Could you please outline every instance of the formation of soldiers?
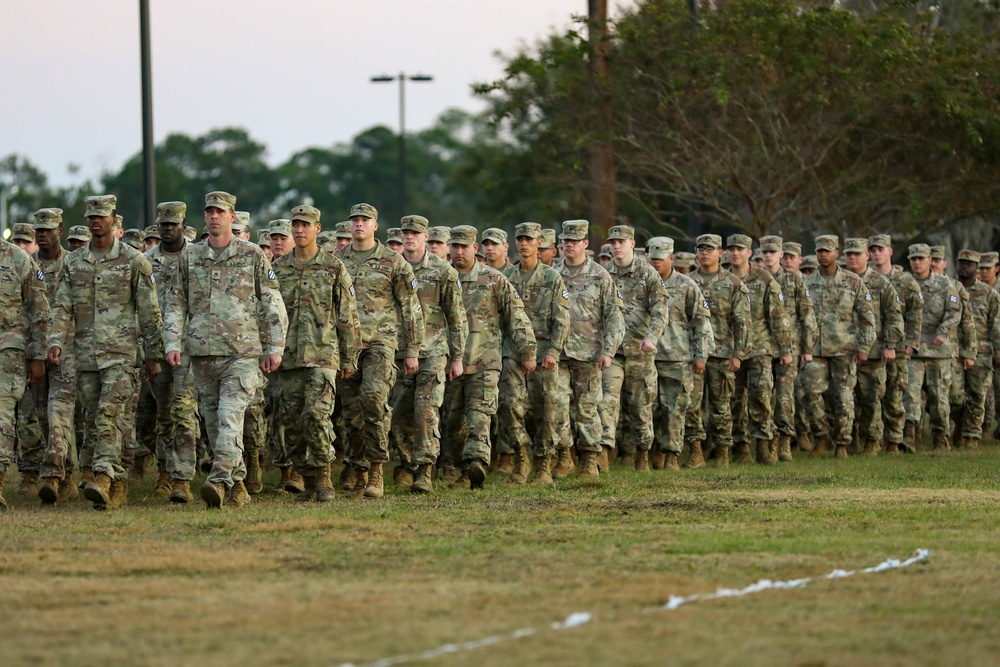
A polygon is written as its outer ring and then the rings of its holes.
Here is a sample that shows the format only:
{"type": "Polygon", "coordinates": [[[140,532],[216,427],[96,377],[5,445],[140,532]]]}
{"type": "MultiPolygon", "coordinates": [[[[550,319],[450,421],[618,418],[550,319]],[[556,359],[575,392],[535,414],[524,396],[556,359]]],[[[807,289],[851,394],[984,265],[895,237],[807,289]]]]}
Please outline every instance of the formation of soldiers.
{"type": "Polygon", "coordinates": [[[198,492],[208,508],[244,505],[263,488],[263,469],[280,469],[279,488],[302,502],[328,502],[341,490],[349,497],[379,498],[385,493],[384,467],[393,462],[393,483],[426,494],[437,480],[454,488],[481,489],[490,470],[509,475],[509,482],[551,485],[559,477],[599,478],[617,460],[641,472],[686,467],[791,461],[795,450],[815,456],[914,452],[920,445],[925,410],[935,451],[977,447],[994,406],[994,370],[1000,366],[1000,301],[997,253],[958,252],[957,281],[946,276],[943,247],[908,246],[909,273],[894,265],[891,238],[815,237],[815,257],[803,258],[801,245],[775,236],[761,237],[700,235],[694,253],[675,253],[672,238],[654,237],[638,250],[632,226],[615,225],[595,260],[587,220],[565,220],[559,232],[525,221],[514,229],[517,263],[510,263],[507,232],[468,226],[439,227],[418,215],[406,215],[381,244],[377,209],[357,203],[333,231],[321,231],[321,211],[301,204],[250,242],[249,218],[230,193],[215,191],[205,196],[205,231],[197,242],[183,202],[160,203],[155,226],[124,231],[113,194],[87,197],[86,226],[72,226],[62,247],[62,209],[44,208],[0,245],[0,508],[9,468],[18,465],[21,493],[52,505],[83,496],[97,509],[121,506],[154,459],[159,472],[154,494],[178,505],[193,501],[191,485],[199,468],[207,475],[198,492]]]}

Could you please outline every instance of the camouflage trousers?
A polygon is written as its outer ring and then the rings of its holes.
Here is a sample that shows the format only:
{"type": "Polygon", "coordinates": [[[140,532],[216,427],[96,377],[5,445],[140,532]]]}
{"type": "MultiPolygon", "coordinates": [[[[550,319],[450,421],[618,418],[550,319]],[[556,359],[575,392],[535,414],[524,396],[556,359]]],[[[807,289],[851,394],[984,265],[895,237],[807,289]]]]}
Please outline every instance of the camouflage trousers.
{"type": "Polygon", "coordinates": [[[279,371],[272,379],[277,398],[277,413],[280,417],[283,427],[288,456],[295,468],[301,471],[323,467],[331,463],[334,457],[333,443],[335,438],[331,417],[334,407],[336,392],[337,370],[322,368],[299,368],[279,371]]]}
{"type": "MultiPolygon", "coordinates": [[[[45,377],[38,383],[26,387],[17,405],[16,440],[16,456],[18,469],[21,473],[30,472],[39,472],[48,441],[48,372],[45,377]]],[[[45,363],[47,371],[50,365],[47,360],[45,363]]]]}
{"type": "Polygon", "coordinates": [[[759,355],[742,361],[741,367],[735,374],[733,395],[731,401],[731,410],[733,422],[733,438],[735,443],[748,443],[755,439],[771,441],[774,437],[773,410],[772,406],[774,383],[772,371],[772,357],[768,355],[759,355]]]}
{"type": "Polygon", "coordinates": [[[596,362],[588,362],[570,359],[564,359],[558,363],[558,390],[560,397],[556,427],[558,437],[557,448],[566,450],[575,444],[578,451],[584,451],[600,453],[602,428],[598,410],[602,389],[602,374],[596,362]]]}
{"type": "Polygon", "coordinates": [[[887,442],[899,444],[903,443],[904,428],[906,417],[903,400],[909,376],[908,358],[897,352],[896,359],[886,364],[885,392],[882,401],[882,417],[884,429],[884,437],[887,442]]]}
{"type": "Polygon", "coordinates": [[[882,404],[886,390],[887,376],[886,362],[880,357],[876,359],[870,359],[857,365],[857,383],[855,389],[855,428],[860,439],[882,441],[884,434],[884,430],[882,404]]]}
{"type": "Polygon", "coordinates": [[[80,466],[92,468],[94,473],[103,473],[118,481],[128,478],[123,466],[124,446],[134,427],[134,416],[130,417],[127,412],[134,411],[138,398],[140,372],[138,368],[130,364],[117,364],[108,368],[95,371],[78,371],[76,376],[77,396],[83,408],[85,425],[83,445],[80,452],[80,466]]]}
{"type": "Polygon", "coordinates": [[[923,405],[921,390],[926,389],[927,409],[930,420],[930,425],[933,432],[950,432],[950,386],[952,382],[952,358],[918,358],[914,357],[909,359],[908,366],[909,377],[904,398],[904,405],[907,421],[921,424],[923,405]]]}
{"type": "Polygon", "coordinates": [[[44,478],[56,477],[61,478],[68,474],[72,474],[77,458],[77,449],[83,442],[83,428],[85,423],[77,396],[75,364],[72,355],[62,354],[60,366],[52,366],[47,363],[46,381],[48,386],[47,405],[47,444],[40,467],[40,476],[44,478]]]}
{"type": "Polygon", "coordinates": [[[16,435],[16,416],[17,406],[25,392],[27,367],[25,352],[21,350],[7,348],[0,351],[0,473],[6,472],[14,462],[16,435]]]}
{"type": "Polygon", "coordinates": [[[627,356],[615,356],[610,367],[602,372],[602,390],[604,398],[599,404],[599,412],[602,426],[601,447],[614,448],[616,444],[616,435],[624,401],[626,418],[621,425],[622,435],[621,453],[631,454],[637,450],[649,450],[653,442],[653,406],[656,400],[657,376],[653,352],[646,355],[627,356]]]}
{"type": "Polygon", "coordinates": [[[657,372],[658,387],[657,398],[654,410],[654,423],[659,427],[656,431],[656,444],[658,451],[663,453],[672,452],[680,455],[684,443],[685,425],[694,384],[694,374],[690,361],[661,361],[657,360],[654,365],[657,372]]]}
{"type": "MultiPolygon", "coordinates": [[[[244,458],[260,457],[266,446],[269,429],[269,423],[266,399],[267,390],[273,382],[274,374],[269,377],[263,377],[263,386],[255,391],[244,417],[243,437],[244,443],[244,458]]],[[[277,414],[277,410],[271,410],[272,414],[277,414]]]]}
{"type": "Polygon", "coordinates": [[[206,480],[231,488],[235,482],[243,480],[246,475],[243,453],[243,434],[245,413],[257,390],[263,384],[263,377],[256,357],[195,356],[191,360],[194,383],[200,412],[204,420],[212,459],[212,466],[206,480]]]}
{"type": "Polygon", "coordinates": [[[498,390],[500,371],[484,370],[473,374],[467,374],[448,382],[445,390],[444,405],[446,442],[453,460],[469,461],[476,460],[488,466],[491,459],[490,420],[496,414],[498,402],[498,390]],[[461,454],[457,452],[461,445],[461,454]]]}
{"type": "Polygon", "coordinates": [[[716,447],[732,448],[733,442],[733,418],[731,410],[731,402],[735,387],[735,373],[729,370],[730,358],[711,357],[707,360],[705,373],[694,376],[691,398],[697,409],[688,411],[686,420],[685,437],[686,442],[704,442],[710,436],[716,447]],[[708,430],[706,430],[703,413],[707,411],[708,430]]]}
{"type": "Polygon", "coordinates": [[[394,350],[381,346],[372,346],[362,350],[358,363],[358,371],[350,378],[342,380],[341,391],[348,443],[345,457],[353,466],[367,470],[372,463],[383,463],[388,461],[388,432],[391,421],[390,393],[396,378],[397,371],[394,360],[394,350]]]}
{"type": "MultiPolygon", "coordinates": [[[[153,394],[152,383],[142,380],[138,397],[138,405],[135,419],[136,439],[136,447],[137,453],[153,453],[158,462],[164,460],[165,454],[162,448],[162,444],[158,442],[156,430],[157,422],[157,406],[156,399],[153,394]]],[[[163,375],[167,365],[162,359],[160,363],[161,372],[156,377],[163,375]]]]}
{"type": "MultiPolygon", "coordinates": [[[[982,438],[986,414],[986,402],[988,391],[992,386],[994,374],[992,363],[992,353],[978,354],[974,366],[958,377],[964,379],[964,402],[959,405],[952,405],[952,410],[955,415],[955,420],[961,430],[961,436],[978,440],[982,438]]],[[[956,378],[952,384],[957,384],[960,380],[956,378]]]]}
{"type": "Polygon", "coordinates": [[[816,381],[814,376],[811,380],[809,374],[817,375],[824,369],[817,367],[812,367],[808,363],[799,367],[797,371],[794,383],[794,392],[796,409],[794,414],[795,424],[795,431],[797,436],[803,435],[807,437],[815,430],[809,420],[807,412],[804,408],[807,394],[806,387],[816,381]]]}
{"type": "Polygon", "coordinates": [[[794,436],[796,432],[796,380],[798,376],[798,358],[794,357],[792,364],[781,365],[779,359],[772,360],[773,392],[772,404],[775,435],[779,433],[794,436]]]}
{"type": "Polygon", "coordinates": [[[964,380],[965,372],[962,358],[954,358],[952,361],[952,380],[949,391],[949,400],[952,411],[962,406],[966,399],[966,384],[964,380]]]}
{"type": "Polygon", "coordinates": [[[539,364],[531,374],[525,376],[518,360],[504,357],[499,387],[499,405],[498,409],[499,439],[510,449],[524,447],[531,456],[551,456],[555,454],[556,447],[559,406],[559,363],[551,369],[545,369],[539,364]]]}
{"type": "Polygon", "coordinates": [[[419,465],[435,463],[440,453],[440,410],[444,402],[448,357],[438,355],[419,359],[419,366],[416,374],[399,377],[392,391],[392,425],[391,430],[401,465],[412,470],[419,465]]]}
{"type": "Polygon", "coordinates": [[[857,366],[854,355],[834,357],[815,357],[806,365],[805,376],[805,385],[806,397],[803,407],[807,413],[807,420],[810,424],[814,435],[818,438],[829,436],[837,446],[848,446],[852,440],[854,416],[854,391],[857,381],[857,366]]]}
{"type": "Polygon", "coordinates": [[[171,479],[191,481],[194,476],[197,459],[197,445],[200,429],[194,387],[194,380],[189,358],[182,356],[182,363],[174,368],[165,362],[161,362],[161,371],[150,383],[150,390],[155,403],[154,448],[157,460],[165,462],[171,479]]]}

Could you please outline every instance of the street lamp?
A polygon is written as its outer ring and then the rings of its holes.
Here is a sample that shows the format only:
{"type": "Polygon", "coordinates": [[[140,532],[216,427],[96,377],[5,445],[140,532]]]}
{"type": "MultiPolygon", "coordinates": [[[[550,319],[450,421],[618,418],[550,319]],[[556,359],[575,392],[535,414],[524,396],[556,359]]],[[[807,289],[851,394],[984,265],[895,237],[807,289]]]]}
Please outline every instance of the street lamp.
{"type": "Polygon", "coordinates": [[[9,184],[4,181],[0,181],[0,233],[6,241],[10,237],[9,224],[9,198],[18,194],[19,190],[19,186],[15,184],[9,184]]]}
{"type": "Polygon", "coordinates": [[[405,94],[405,84],[406,80],[417,82],[429,82],[434,80],[432,76],[421,74],[408,75],[401,72],[397,75],[387,75],[371,76],[370,81],[374,83],[385,83],[395,81],[399,81],[399,126],[398,149],[398,165],[397,198],[399,206],[399,216],[407,215],[405,193],[405,94]]]}

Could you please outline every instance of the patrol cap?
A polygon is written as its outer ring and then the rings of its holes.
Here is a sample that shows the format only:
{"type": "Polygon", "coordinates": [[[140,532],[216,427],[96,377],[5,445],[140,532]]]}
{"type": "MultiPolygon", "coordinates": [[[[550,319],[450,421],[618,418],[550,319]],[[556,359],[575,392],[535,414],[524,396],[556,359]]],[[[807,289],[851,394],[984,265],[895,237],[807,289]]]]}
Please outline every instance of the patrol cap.
{"type": "Polygon", "coordinates": [[[628,225],[615,225],[609,229],[607,241],[618,240],[635,240],[635,229],[628,225]]]}
{"type": "Polygon", "coordinates": [[[360,203],[352,206],[348,217],[352,218],[356,216],[366,217],[378,221],[378,210],[373,206],[366,203],[360,203]]]}
{"type": "Polygon", "coordinates": [[[674,240],[668,237],[653,237],[647,241],[646,248],[646,253],[649,259],[667,259],[674,253],[674,240]]]}
{"type": "Polygon", "coordinates": [[[171,201],[167,202],[162,202],[157,205],[157,213],[155,223],[175,223],[180,224],[184,222],[186,215],[186,203],[179,201],[171,201]]]}
{"type": "Polygon", "coordinates": [[[908,258],[926,258],[930,256],[931,250],[929,245],[921,243],[909,245],[908,254],[908,258]]]}
{"type": "Polygon", "coordinates": [[[391,228],[387,230],[387,242],[396,242],[401,243],[401,228],[391,228]]]}
{"type": "Polygon", "coordinates": [[[550,228],[542,229],[542,240],[541,249],[552,249],[556,247],[556,230],[550,228]]]}
{"type": "Polygon", "coordinates": [[[235,219],[232,225],[232,230],[241,232],[249,229],[251,219],[250,217],[250,213],[246,211],[235,211],[235,219]]]}
{"type": "Polygon", "coordinates": [[[707,246],[716,249],[722,249],[722,239],[720,235],[714,234],[702,234],[696,238],[696,247],[703,246],[707,246]]]}
{"type": "Polygon", "coordinates": [[[298,220],[314,224],[320,224],[321,213],[318,209],[310,205],[303,204],[295,207],[291,212],[290,221],[298,220]]]}
{"type": "Polygon", "coordinates": [[[158,225],[154,224],[149,226],[145,228],[144,233],[144,239],[147,240],[153,238],[160,240],[162,240],[159,232],[158,225]]]}
{"type": "Polygon", "coordinates": [[[289,219],[277,219],[269,222],[268,229],[269,235],[282,235],[288,237],[292,237],[292,231],[289,219]]]}
{"type": "Polygon", "coordinates": [[[964,261],[973,262],[977,264],[981,261],[981,254],[976,251],[968,249],[962,249],[958,254],[957,260],[964,261]]]}
{"type": "Polygon", "coordinates": [[[456,245],[463,245],[468,246],[476,243],[477,233],[476,228],[468,225],[460,225],[451,229],[450,233],[449,244],[456,245]]]}
{"type": "Polygon", "coordinates": [[[820,235],[815,238],[815,247],[818,252],[820,250],[835,251],[839,249],[839,238],[835,235],[820,235]]]}
{"type": "Polygon", "coordinates": [[[1000,253],[992,251],[981,253],[979,268],[991,268],[996,266],[1000,261],[1000,253]]]}
{"type": "Polygon", "coordinates": [[[539,223],[531,222],[522,222],[515,227],[515,238],[524,237],[534,239],[538,239],[542,238],[542,229],[539,223]]]}
{"type": "Polygon", "coordinates": [[[124,219],[122,215],[120,214],[116,214],[115,217],[115,221],[114,226],[119,228],[123,228],[124,219]]]}
{"type": "Polygon", "coordinates": [[[818,258],[814,255],[808,255],[804,256],[800,265],[800,269],[818,269],[818,258]]]}
{"type": "Polygon", "coordinates": [[[222,191],[213,191],[205,194],[205,209],[212,208],[217,208],[221,210],[226,210],[235,211],[236,197],[229,193],[222,191]]]}
{"type": "Polygon", "coordinates": [[[869,248],[874,247],[891,248],[891,236],[888,234],[876,234],[868,238],[868,244],[869,248]]]}
{"type": "Polygon", "coordinates": [[[18,223],[13,226],[13,232],[11,236],[11,240],[23,240],[33,242],[35,241],[35,231],[32,225],[25,223],[18,223]]]}
{"type": "Polygon", "coordinates": [[[559,237],[560,240],[580,241],[587,240],[589,231],[589,221],[582,219],[568,220],[562,223],[562,233],[559,237]]]}
{"type": "Polygon", "coordinates": [[[352,234],[350,230],[351,222],[349,221],[343,221],[338,223],[335,227],[335,237],[338,238],[352,239],[353,238],[352,234]]]}
{"type": "Polygon", "coordinates": [[[36,229],[57,229],[62,223],[62,218],[63,210],[59,208],[43,208],[36,211],[33,215],[34,222],[32,226],[36,229]]]}
{"type": "Polygon", "coordinates": [[[675,265],[677,264],[690,266],[694,266],[696,262],[695,254],[688,252],[674,252],[675,261],[675,265]]]}
{"type": "Polygon", "coordinates": [[[86,197],[84,201],[86,205],[84,217],[99,216],[111,216],[117,205],[117,199],[115,195],[94,195],[86,197]]]}
{"type": "Polygon", "coordinates": [[[77,240],[85,242],[89,242],[93,236],[90,231],[85,225],[77,225],[70,227],[67,237],[68,240],[77,240]]]}
{"type": "Polygon", "coordinates": [[[856,238],[850,238],[845,240],[845,253],[864,253],[868,251],[869,246],[866,238],[856,238]]]}
{"type": "Polygon", "coordinates": [[[937,259],[941,260],[945,259],[945,246],[941,245],[930,246],[930,257],[933,259],[937,259]]]}
{"type": "Polygon", "coordinates": [[[191,226],[184,227],[183,234],[187,241],[193,243],[197,238],[198,234],[196,229],[191,226]]]}
{"type": "Polygon", "coordinates": [[[762,255],[762,251],[758,248],[753,251],[752,256],[752,260],[755,261],[761,260],[763,259],[762,255]]]}
{"type": "Polygon", "coordinates": [[[774,235],[760,237],[759,243],[761,252],[782,252],[783,241],[782,237],[774,235]]]}
{"type": "Polygon", "coordinates": [[[485,254],[481,246],[479,246],[476,251],[475,256],[477,259],[481,260],[485,260],[485,254]]]}
{"type": "Polygon", "coordinates": [[[781,245],[781,249],[784,254],[801,257],[802,255],[802,247],[800,243],[796,242],[783,242],[781,245]]]}
{"type": "Polygon", "coordinates": [[[144,239],[144,233],[142,230],[130,228],[124,231],[121,241],[138,250],[143,249],[144,239]]]}
{"type": "Polygon", "coordinates": [[[261,247],[270,247],[270,236],[267,230],[261,230],[258,234],[258,239],[257,244],[261,247]]]}
{"type": "Polygon", "coordinates": [[[727,237],[726,247],[727,249],[731,247],[740,247],[748,249],[752,247],[752,240],[749,236],[741,234],[734,234],[727,237]]]}
{"type": "Polygon", "coordinates": [[[600,250],[599,257],[605,257],[612,258],[613,256],[611,250],[610,244],[603,244],[600,250]]]}
{"type": "Polygon", "coordinates": [[[447,244],[450,240],[451,232],[451,228],[446,226],[436,226],[429,228],[428,233],[429,235],[428,240],[447,244]]]}
{"type": "Polygon", "coordinates": [[[400,223],[400,230],[405,231],[411,231],[421,233],[428,233],[429,222],[426,217],[419,215],[408,215],[401,218],[400,223]]]}
{"type": "Polygon", "coordinates": [[[482,233],[482,242],[491,241],[500,244],[504,244],[508,243],[508,235],[506,231],[498,228],[489,228],[482,233]]]}
{"type": "MultiPolygon", "coordinates": [[[[646,247],[636,247],[634,250],[636,256],[642,258],[646,257],[646,247]]],[[[587,251],[591,253],[590,256],[593,256],[592,251],[587,251]]]]}

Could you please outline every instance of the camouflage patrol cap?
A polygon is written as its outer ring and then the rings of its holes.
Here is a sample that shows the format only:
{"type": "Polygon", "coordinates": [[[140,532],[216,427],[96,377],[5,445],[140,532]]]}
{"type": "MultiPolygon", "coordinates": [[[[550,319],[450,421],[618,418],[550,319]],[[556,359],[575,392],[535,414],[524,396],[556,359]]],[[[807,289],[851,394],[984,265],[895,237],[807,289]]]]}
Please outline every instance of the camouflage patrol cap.
{"type": "Polygon", "coordinates": [[[390,242],[402,243],[401,236],[401,228],[391,228],[387,230],[387,243],[390,242]]]}
{"type": "Polygon", "coordinates": [[[716,249],[722,249],[722,237],[716,234],[702,234],[696,238],[696,247],[707,246],[716,249]]]}
{"type": "Polygon", "coordinates": [[[36,229],[55,229],[62,225],[62,218],[63,210],[59,208],[43,208],[36,211],[33,215],[34,222],[32,226],[36,229]]]}
{"type": "Polygon", "coordinates": [[[733,234],[728,237],[726,243],[726,248],[737,247],[747,248],[748,249],[752,247],[752,240],[749,236],[741,234],[733,234]]]}
{"type": "Polygon", "coordinates": [[[667,259],[674,253],[674,240],[668,237],[653,237],[647,241],[646,247],[647,255],[650,259],[667,259]]]}
{"type": "Polygon", "coordinates": [[[580,241],[587,240],[589,231],[589,223],[587,220],[579,219],[577,220],[567,220],[562,223],[562,233],[559,237],[560,240],[580,241]]]}
{"type": "Polygon", "coordinates": [[[378,220],[378,210],[373,206],[366,203],[360,203],[352,206],[348,217],[351,218],[358,216],[378,220]]]}
{"type": "Polygon", "coordinates": [[[980,252],[968,249],[962,249],[958,254],[957,261],[964,261],[976,263],[978,265],[981,260],[981,254],[980,252]]]}
{"type": "Polygon", "coordinates": [[[246,211],[235,211],[235,217],[231,230],[239,232],[247,231],[249,228],[251,220],[250,213],[246,211]]]}
{"type": "Polygon", "coordinates": [[[758,248],[753,251],[752,256],[752,261],[762,261],[763,259],[762,251],[758,248]]]}
{"type": "Polygon", "coordinates": [[[159,231],[158,225],[154,224],[149,226],[145,228],[144,233],[144,239],[147,240],[153,238],[160,240],[162,240],[159,231]]]}
{"type": "MultiPolygon", "coordinates": [[[[646,247],[636,247],[634,250],[635,255],[641,258],[646,258],[646,247]]],[[[590,254],[589,256],[593,257],[593,252],[588,250],[590,254]]]]}
{"type": "Polygon", "coordinates": [[[124,231],[121,240],[124,243],[138,250],[143,249],[144,239],[144,233],[142,230],[130,228],[124,231]]]}
{"type": "Polygon", "coordinates": [[[618,240],[635,240],[635,229],[628,225],[615,225],[608,230],[607,241],[618,240]]]}
{"type": "Polygon", "coordinates": [[[25,223],[18,223],[13,226],[13,232],[11,236],[11,240],[23,240],[33,242],[35,241],[35,231],[32,225],[25,223]]]}
{"type": "Polygon", "coordinates": [[[784,254],[801,257],[802,255],[802,248],[800,243],[796,242],[783,242],[781,245],[781,249],[784,254]]]}
{"type": "Polygon", "coordinates": [[[451,229],[450,233],[449,244],[454,245],[472,245],[476,243],[477,232],[476,228],[468,225],[460,225],[451,229]]]}
{"type": "Polygon", "coordinates": [[[761,252],[781,252],[783,249],[783,241],[782,237],[775,235],[769,235],[760,238],[759,243],[761,252]]]}
{"type": "Polygon", "coordinates": [[[979,268],[991,268],[996,266],[1000,261],[1000,253],[991,251],[982,253],[981,254],[979,268]]]}
{"type": "Polygon", "coordinates": [[[195,228],[191,226],[184,227],[183,234],[187,241],[192,243],[196,240],[198,236],[198,232],[195,228]]]}
{"type": "Polygon", "coordinates": [[[482,233],[482,242],[490,241],[499,244],[503,244],[508,243],[508,235],[506,231],[498,228],[489,228],[482,233]]]}
{"type": "Polygon", "coordinates": [[[281,235],[292,238],[292,230],[289,219],[277,219],[269,222],[268,229],[269,235],[281,235]]]}
{"type": "Polygon", "coordinates": [[[118,228],[123,228],[124,218],[121,214],[116,214],[115,217],[115,221],[114,226],[118,228]]]}
{"type": "Polygon", "coordinates": [[[303,204],[293,208],[291,212],[290,221],[299,220],[313,224],[320,224],[321,212],[316,208],[310,205],[303,204]]]}
{"type": "Polygon", "coordinates": [[[931,249],[929,245],[921,243],[909,245],[908,254],[908,258],[925,258],[930,257],[931,249]]]}
{"type": "Polygon", "coordinates": [[[337,238],[352,239],[353,237],[350,229],[351,225],[351,221],[341,221],[335,227],[335,237],[337,238]]]}
{"type": "Polygon", "coordinates": [[[835,235],[820,235],[815,238],[815,247],[818,252],[820,250],[835,251],[839,249],[839,238],[835,235]]]}
{"type": "Polygon", "coordinates": [[[77,225],[70,227],[67,237],[68,240],[77,240],[85,242],[89,242],[93,236],[90,231],[85,225],[77,225]]]}
{"type": "Polygon", "coordinates": [[[930,246],[930,255],[931,259],[937,259],[941,260],[945,259],[945,246],[941,245],[936,245],[934,246],[930,246]]]}
{"type": "Polygon", "coordinates": [[[556,230],[550,228],[542,229],[542,243],[540,247],[542,249],[552,249],[556,247],[556,230]]]}
{"type": "Polygon", "coordinates": [[[800,269],[812,269],[816,270],[819,266],[817,257],[814,255],[808,255],[803,257],[800,265],[800,269]]]}
{"type": "Polygon", "coordinates": [[[874,247],[891,248],[891,236],[887,234],[876,234],[868,238],[868,244],[869,248],[874,247]]]}
{"type": "Polygon", "coordinates": [[[447,244],[449,242],[451,234],[451,228],[444,226],[433,226],[428,231],[429,235],[428,240],[447,244]]]}
{"type": "Polygon", "coordinates": [[[98,216],[102,217],[112,215],[117,205],[117,197],[114,195],[95,195],[86,197],[84,201],[86,206],[84,217],[98,216]]]}
{"type": "Polygon", "coordinates": [[[536,239],[542,238],[542,229],[539,223],[531,222],[522,222],[515,227],[515,238],[523,237],[527,238],[536,239]]]}
{"type": "Polygon", "coordinates": [[[157,205],[156,223],[175,223],[180,224],[184,222],[186,215],[186,203],[179,201],[171,201],[167,202],[162,202],[157,205]]]}
{"type": "Polygon", "coordinates": [[[268,230],[260,230],[258,236],[257,245],[261,247],[270,247],[270,236],[268,230]]]}
{"type": "Polygon", "coordinates": [[[850,238],[845,240],[845,253],[864,253],[868,251],[869,246],[866,238],[856,238],[850,238]]]}
{"type": "Polygon", "coordinates": [[[429,222],[426,217],[419,215],[408,215],[401,218],[400,223],[400,230],[405,231],[411,231],[421,233],[428,233],[429,222]]]}
{"type": "Polygon", "coordinates": [[[212,208],[216,208],[223,210],[235,211],[235,207],[237,199],[236,196],[224,191],[213,191],[205,194],[205,209],[212,208]]]}
{"type": "Polygon", "coordinates": [[[696,264],[696,259],[694,253],[684,252],[674,252],[675,264],[692,267],[696,264]]]}
{"type": "Polygon", "coordinates": [[[611,250],[610,244],[603,244],[600,250],[599,257],[605,257],[612,258],[613,256],[611,250]]]}

